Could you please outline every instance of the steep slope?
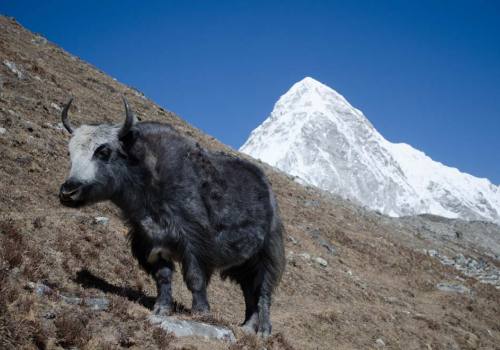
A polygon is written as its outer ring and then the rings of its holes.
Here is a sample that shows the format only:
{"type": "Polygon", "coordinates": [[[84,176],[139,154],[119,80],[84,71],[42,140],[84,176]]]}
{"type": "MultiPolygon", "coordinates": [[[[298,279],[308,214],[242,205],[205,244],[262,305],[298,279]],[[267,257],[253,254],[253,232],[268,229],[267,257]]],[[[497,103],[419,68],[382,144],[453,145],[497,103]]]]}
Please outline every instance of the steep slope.
{"type": "MultiPolygon", "coordinates": [[[[209,296],[214,316],[208,321],[226,324],[235,330],[239,342],[231,345],[195,338],[175,339],[153,328],[147,322],[155,292],[154,284],[132,258],[125,234],[127,230],[114,207],[103,203],[79,211],[61,207],[56,195],[68,169],[67,144],[69,137],[59,124],[60,107],[71,94],[75,99],[70,118],[74,124],[121,121],[123,116],[120,94],[126,94],[132,107],[142,119],[167,122],[181,132],[213,150],[237,153],[158,106],[135,90],[120,83],[40,37],[31,33],[12,20],[0,16],[0,244],[0,349],[56,349],[69,348],[92,349],[263,349],[364,349],[378,347],[414,349],[495,348],[500,342],[500,292],[492,285],[481,283],[423,253],[423,248],[443,250],[448,255],[461,251],[494,266],[499,262],[478,250],[472,252],[464,240],[454,240],[455,251],[446,251],[450,237],[437,243],[396,219],[382,217],[322,191],[300,185],[281,172],[262,164],[276,192],[287,232],[287,267],[273,305],[274,336],[264,345],[251,337],[245,337],[238,328],[243,312],[243,299],[237,287],[216,277],[209,287],[209,296]],[[471,291],[465,294],[444,292],[436,288],[441,283],[457,283],[471,291]],[[93,309],[80,301],[89,300],[109,300],[108,309],[93,309]],[[102,215],[110,220],[97,220],[102,215]]],[[[173,290],[178,313],[189,319],[190,294],[184,286],[180,273],[175,273],[173,290]]]]}
{"type": "Polygon", "coordinates": [[[329,87],[308,77],[297,83],[279,99],[269,117],[253,131],[240,151],[259,159],[299,178],[302,182],[313,185],[356,201],[370,208],[391,216],[400,216],[427,213],[448,217],[500,222],[500,189],[485,179],[479,179],[434,161],[423,153],[406,144],[394,144],[385,139],[359,110],[351,106],[345,98],[329,87]]]}

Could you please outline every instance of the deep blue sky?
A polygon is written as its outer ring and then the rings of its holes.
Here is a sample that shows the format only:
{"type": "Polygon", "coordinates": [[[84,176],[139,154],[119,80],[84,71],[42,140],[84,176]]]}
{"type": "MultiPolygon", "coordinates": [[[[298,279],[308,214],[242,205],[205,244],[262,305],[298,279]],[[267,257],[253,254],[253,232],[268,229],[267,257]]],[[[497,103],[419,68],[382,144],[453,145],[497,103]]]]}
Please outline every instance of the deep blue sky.
{"type": "Polygon", "coordinates": [[[252,129],[261,123],[271,111],[274,103],[292,84],[306,76],[311,76],[337,90],[365,114],[382,134],[391,141],[408,143],[430,155],[434,159],[481,177],[487,177],[499,185],[500,178],[500,1],[291,1],[143,1],[21,1],[1,0],[0,13],[15,17],[27,28],[42,35],[121,81],[137,88],[162,106],[177,113],[191,123],[235,148],[243,143],[252,129]]]}

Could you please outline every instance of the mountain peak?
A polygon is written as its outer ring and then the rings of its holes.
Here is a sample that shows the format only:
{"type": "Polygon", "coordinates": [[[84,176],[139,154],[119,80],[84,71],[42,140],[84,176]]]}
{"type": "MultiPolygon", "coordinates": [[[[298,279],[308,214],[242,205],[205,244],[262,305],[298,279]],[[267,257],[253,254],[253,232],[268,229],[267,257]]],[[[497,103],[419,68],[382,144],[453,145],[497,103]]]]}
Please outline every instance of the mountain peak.
{"type": "Polygon", "coordinates": [[[300,107],[319,110],[324,108],[328,105],[343,110],[346,108],[353,108],[344,97],[336,91],[330,87],[311,77],[307,76],[293,85],[285,94],[281,96],[276,105],[275,108],[281,106],[287,106],[287,108],[296,108],[300,107]]]}
{"type": "Polygon", "coordinates": [[[296,83],[297,84],[304,86],[326,86],[317,80],[311,77],[307,76],[301,80],[296,83]]]}
{"type": "Polygon", "coordinates": [[[500,189],[489,182],[458,171],[435,161],[409,145],[391,143],[382,136],[362,113],[351,105],[344,97],[328,86],[310,77],[306,77],[293,85],[278,101],[269,117],[255,129],[240,150],[298,178],[300,182],[306,183],[340,195],[391,216],[398,216],[428,213],[448,217],[500,222],[500,189]]]}
{"type": "Polygon", "coordinates": [[[321,91],[331,91],[336,93],[333,89],[313,78],[307,76],[301,80],[292,85],[292,86],[288,91],[287,93],[293,93],[297,91],[301,91],[302,93],[306,91],[309,92],[321,93],[321,91]]]}

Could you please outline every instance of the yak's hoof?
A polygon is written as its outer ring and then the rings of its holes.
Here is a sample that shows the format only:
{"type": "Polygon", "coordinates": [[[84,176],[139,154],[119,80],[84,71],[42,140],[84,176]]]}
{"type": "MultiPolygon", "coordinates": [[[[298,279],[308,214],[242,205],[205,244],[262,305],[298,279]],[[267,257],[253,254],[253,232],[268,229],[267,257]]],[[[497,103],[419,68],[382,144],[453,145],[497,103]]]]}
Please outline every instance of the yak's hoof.
{"type": "Polygon", "coordinates": [[[209,315],[210,313],[210,307],[208,304],[199,302],[201,303],[193,303],[191,310],[191,314],[196,315],[209,315]]]}
{"type": "Polygon", "coordinates": [[[252,325],[248,324],[244,324],[240,326],[241,330],[245,333],[251,335],[253,335],[257,333],[257,328],[252,325]]]}
{"type": "Polygon", "coordinates": [[[258,330],[259,326],[259,321],[257,313],[254,313],[248,320],[241,325],[241,328],[245,333],[250,334],[256,334],[258,330]]]}
{"type": "Polygon", "coordinates": [[[260,327],[259,325],[258,333],[257,333],[259,337],[263,339],[267,339],[271,334],[271,330],[272,328],[270,324],[269,324],[264,327],[260,327]]]}
{"type": "Polygon", "coordinates": [[[155,304],[153,311],[154,314],[158,316],[168,316],[172,315],[173,311],[171,307],[167,305],[157,305],[155,304]]]}
{"type": "Polygon", "coordinates": [[[210,309],[206,307],[193,307],[191,311],[191,314],[194,315],[205,316],[210,315],[210,309]]]}
{"type": "Polygon", "coordinates": [[[194,315],[206,315],[210,314],[210,307],[207,305],[203,305],[193,305],[191,308],[191,313],[194,315]]]}

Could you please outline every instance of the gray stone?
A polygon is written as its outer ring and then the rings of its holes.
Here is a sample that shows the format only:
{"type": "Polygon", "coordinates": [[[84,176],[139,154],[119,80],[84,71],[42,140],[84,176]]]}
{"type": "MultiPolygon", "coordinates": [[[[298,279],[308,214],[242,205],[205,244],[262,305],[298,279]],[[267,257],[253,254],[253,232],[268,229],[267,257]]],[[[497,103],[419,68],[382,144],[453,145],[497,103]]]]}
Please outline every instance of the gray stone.
{"type": "Polygon", "coordinates": [[[335,246],[325,240],[324,238],[320,237],[317,240],[320,246],[324,247],[331,255],[335,255],[337,254],[337,250],[335,246]]]}
{"type": "Polygon", "coordinates": [[[457,264],[461,265],[465,265],[466,263],[466,259],[463,254],[458,254],[454,259],[457,264]]]}
{"type": "Polygon", "coordinates": [[[324,259],[320,257],[317,257],[313,259],[315,262],[324,267],[327,267],[328,265],[327,261],[324,259]]]}
{"type": "Polygon", "coordinates": [[[56,317],[56,313],[52,310],[50,310],[45,312],[44,312],[42,316],[43,318],[48,319],[54,319],[56,317]]]}
{"type": "MultiPolygon", "coordinates": [[[[110,303],[107,298],[98,298],[100,297],[82,299],[82,298],[70,295],[55,292],[55,294],[65,303],[72,305],[84,305],[95,311],[104,311],[109,309],[110,303]]],[[[54,293],[53,289],[49,287],[42,283],[27,282],[26,288],[34,292],[38,295],[43,296],[48,295],[54,293]]],[[[50,318],[44,315],[45,318],[50,318]]]]}
{"type": "Polygon", "coordinates": [[[108,217],[100,216],[99,217],[95,217],[95,222],[96,224],[107,225],[109,223],[109,219],[108,217]]]}
{"type": "Polygon", "coordinates": [[[182,320],[174,317],[158,316],[154,315],[149,317],[149,320],[152,324],[159,327],[164,330],[171,332],[177,337],[194,336],[202,337],[203,338],[227,341],[232,343],[236,341],[234,334],[230,329],[224,327],[212,325],[196,321],[182,320]]]}
{"type": "MultiPolygon", "coordinates": [[[[438,254],[434,256],[444,265],[449,266],[453,266],[456,270],[461,271],[464,275],[478,279],[482,283],[488,283],[500,288],[500,271],[494,266],[486,261],[482,258],[467,257],[462,254],[458,254],[452,259],[444,255],[438,254]]],[[[431,252],[426,250],[424,252],[428,254],[431,252]]]]}
{"type": "Polygon", "coordinates": [[[37,45],[43,45],[47,44],[47,39],[41,36],[38,35],[31,39],[31,42],[37,45]]]}
{"type": "Polygon", "coordinates": [[[16,65],[15,63],[7,60],[4,60],[3,62],[5,66],[6,66],[19,78],[17,79],[22,79],[24,78],[24,74],[21,71],[16,65]]]}
{"type": "Polygon", "coordinates": [[[82,299],[78,297],[70,296],[61,294],[60,297],[62,301],[68,304],[74,305],[78,305],[82,304],[82,299]]]}
{"type": "Polygon", "coordinates": [[[325,248],[331,255],[336,255],[337,253],[337,249],[328,240],[323,237],[320,230],[318,229],[314,229],[310,231],[310,234],[315,241],[321,246],[325,248]]]}
{"type": "Polygon", "coordinates": [[[438,256],[438,252],[436,250],[430,249],[431,250],[427,250],[427,254],[432,257],[437,256],[438,256]]]}
{"type": "Polygon", "coordinates": [[[62,109],[59,105],[53,102],[50,104],[52,108],[53,108],[57,111],[61,111],[62,109]]]}
{"type": "Polygon", "coordinates": [[[475,260],[474,259],[470,259],[467,263],[467,266],[472,267],[470,268],[474,267],[478,265],[478,262],[475,260]]]}
{"type": "Polygon", "coordinates": [[[320,206],[320,204],[318,200],[307,200],[304,202],[304,206],[308,207],[312,207],[316,208],[320,206]]]}
{"type": "Polygon", "coordinates": [[[84,300],[84,304],[94,311],[104,311],[108,310],[110,303],[108,299],[104,298],[87,298],[85,299],[84,300]]]}
{"type": "Polygon", "coordinates": [[[438,290],[445,292],[458,293],[463,294],[467,293],[468,294],[470,293],[470,289],[460,284],[454,284],[443,282],[442,283],[438,283],[436,286],[438,290]]]}
{"type": "Polygon", "coordinates": [[[30,290],[35,292],[36,294],[41,296],[50,294],[52,293],[52,289],[49,287],[42,283],[27,282],[27,288],[30,290]]]}
{"type": "Polygon", "coordinates": [[[0,128],[0,135],[2,135],[6,133],[7,131],[5,128],[1,127],[0,128]]]}
{"type": "Polygon", "coordinates": [[[110,303],[108,299],[104,298],[85,298],[83,299],[78,297],[66,295],[61,294],[60,296],[62,301],[68,304],[75,305],[84,305],[95,311],[104,311],[108,310],[110,303]]]}
{"type": "Polygon", "coordinates": [[[440,259],[442,264],[446,266],[453,266],[455,265],[454,261],[445,256],[440,259]]]}
{"type": "Polygon", "coordinates": [[[310,260],[311,258],[310,254],[309,254],[305,252],[301,253],[297,255],[299,256],[305,260],[310,260]]]}
{"type": "Polygon", "coordinates": [[[57,130],[65,130],[65,128],[63,124],[62,123],[58,123],[52,126],[52,127],[57,130]]]}
{"type": "Polygon", "coordinates": [[[375,342],[377,347],[385,347],[385,343],[381,338],[377,338],[375,342]]]}

